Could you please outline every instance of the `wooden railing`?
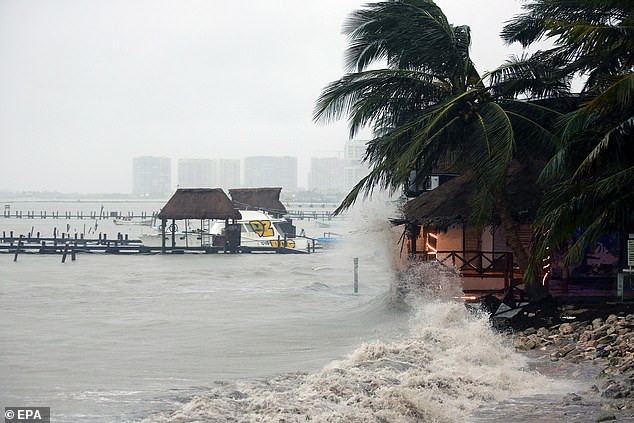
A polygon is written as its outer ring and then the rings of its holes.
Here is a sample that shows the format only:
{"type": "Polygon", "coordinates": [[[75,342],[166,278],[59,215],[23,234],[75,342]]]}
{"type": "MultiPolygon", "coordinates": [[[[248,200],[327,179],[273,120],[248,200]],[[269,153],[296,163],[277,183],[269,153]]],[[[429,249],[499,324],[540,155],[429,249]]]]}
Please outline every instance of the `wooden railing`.
{"type": "Polygon", "coordinates": [[[509,286],[514,279],[515,269],[513,262],[513,254],[509,252],[464,251],[444,251],[440,250],[433,254],[427,253],[427,260],[435,260],[442,265],[448,268],[454,268],[459,270],[463,276],[467,276],[487,278],[503,278],[505,286],[509,286]]]}

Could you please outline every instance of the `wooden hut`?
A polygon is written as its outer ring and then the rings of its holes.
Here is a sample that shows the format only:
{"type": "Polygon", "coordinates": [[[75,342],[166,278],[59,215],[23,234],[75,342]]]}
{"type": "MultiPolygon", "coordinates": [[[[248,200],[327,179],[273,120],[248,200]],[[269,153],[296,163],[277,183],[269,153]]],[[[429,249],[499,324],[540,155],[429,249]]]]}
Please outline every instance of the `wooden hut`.
{"type": "MultiPolygon", "coordinates": [[[[506,242],[506,234],[495,214],[484,228],[471,225],[473,210],[472,194],[476,183],[473,173],[467,172],[450,180],[406,203],[403,208],[404,218],[396,222],[406,225],[406,239],[409,255],[414,258],[434,259],[449,267],[454,266],[460,270],[463,276],[465,291],[475,291],[502,288],[509,285],[513,279],[521,278],[514,263],[512,251],[506,242]]],[[[535,183],[539,170],[538,166],[528,168],[514,162],[510,169],[506,190],[512,216],[516,222],[520,223],[520,238],[526,249],[530,245],[531,235],[529,224],[534,217],[542,194],[535,183]]]]}
{"type": "Polygon", "coordinates": [[[263,188],[245,188],[229,189],[229,194],[233,203],[234,207],[240,210],[262,210],[275,217],[280,217],[287,214],[287,209],[279,199],[282,188],[276,187],[265,187],[263,188]]]}
{"type": "MultiPolygon", "coordinates": [[[[264,187],[262,188],[247,188],[229,189],[229,193],[235,207],[241,210],[262,210],[273,217],[280,218],[287,214],[287,210],[283,203],[279,199],[282,188],[276,187],[264,187]]],[[[293,224],[291,219],[286,219],[286,221],[278,224],[281,230],[290,237],[296,237],[296,228],[293,224]]]]}
{"type": "MultiPolygon", "coordinates": [[[[219,188],[207,189],[209,188],[197,188],[193,189],[178,189],[175,193],[168,201],[157,216],[161,220],[162,234],[162,251],[165,252],[166,229],[171,233],[172,247],[175,248],[175,234],[177,230],[176,220],[200,219],[202,231],[209,226],[204,224],[211,219],[224,220],[228,223],[231,220],[239,220],[241,215],[224,191],[219,188]],[[168,220],[171,220],[171,225],[167,224],[168,220]]],[[[238,228],[237,238],[239,246],[240,233],[238,228]]],[[[201,237],[201,244],[204,244],[204,237],[201,237]]]]}

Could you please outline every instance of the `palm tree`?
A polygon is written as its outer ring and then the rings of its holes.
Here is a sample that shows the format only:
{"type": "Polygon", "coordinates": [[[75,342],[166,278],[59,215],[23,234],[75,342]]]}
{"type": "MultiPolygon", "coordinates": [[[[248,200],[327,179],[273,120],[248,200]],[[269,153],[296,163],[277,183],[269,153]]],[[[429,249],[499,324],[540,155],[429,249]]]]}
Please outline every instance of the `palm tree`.
{"type": "Polygon", "coordinates": [[[492,73],[481,76],[470,58],[470,27],[451,25],[440,8],[431,0],[391,0],[368,5],[352,13],[343,28],[350,42],[345,57],[347,72],[342,78],[326,86],[316,104],[315,120],[324,122],[348,116],[351,138],[364,126],[371,127],[377,136],[368,142],[364,159],[371,167],[370,173],[353,188],[336,211],[340,212],[351,206],[361,194],[369,196],[376,187],[395,191],[401,189],[415,170],[419,181],[441,164],[458,171],[473,171],[477,187],[473,193],[474,225],[482,225],[490,220],[495,210],[508,235],[508,241],[522,270],[528,266],[528,255],[519,239],[518,226],[509,210],[505,182],[511,161],[518,158],[526,162],[554,152],[555,137],[548,128],[562,114],[536,100],[568,92],[567,82],[536,62],[514,59],[492,73]],[[519,94],[529,97],[532,101],[516,100],[519,94]]]}
{"type": "Polygon", "coordinates": [[[568,264],[578,261],[586,249],[604,232],[625,230],[634,220],[634,103],[634,3],[630,0],[534,0],[524,6],[526,12],[509,22],[501,34],[507,42],[519,42],[526,47],[545,37],[554,41],[554,48],[536,53],[532,59],[551,64],[557,63],[561,71],[569,78],[575,75],[586,79],[580,95],[580,107],[565,116],[559,123],[562,141],[560,149],[545,169],[541,179],[555,185],[553,190],[546,197],[535,229],[540,236],[535,246],[535,254],[541,256],[559,250],[567,244],[580,227],[585,230],[568,249],[566,260],[568,264]]]}

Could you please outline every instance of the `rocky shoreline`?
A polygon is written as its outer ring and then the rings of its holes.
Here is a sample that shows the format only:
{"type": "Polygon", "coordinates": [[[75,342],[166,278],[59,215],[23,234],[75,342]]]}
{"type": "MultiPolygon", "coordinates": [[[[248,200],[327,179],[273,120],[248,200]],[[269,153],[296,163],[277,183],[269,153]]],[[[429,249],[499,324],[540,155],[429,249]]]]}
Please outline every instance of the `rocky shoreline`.
{"type": "Polygon", "coordinates": [[[596,383],[592,387],[590,393],[600,397],[603,414],[594,421],[621,421],[634,419],[634,304],[613,303],[561,305],[551,303],[523,311],[520,315],[505,322],[496,322],[497,326],[509,330],[513,338],[513,345],[518,351],[530,352],[542,359],[572,366],[590,363],[597,369],[596,383]]]}

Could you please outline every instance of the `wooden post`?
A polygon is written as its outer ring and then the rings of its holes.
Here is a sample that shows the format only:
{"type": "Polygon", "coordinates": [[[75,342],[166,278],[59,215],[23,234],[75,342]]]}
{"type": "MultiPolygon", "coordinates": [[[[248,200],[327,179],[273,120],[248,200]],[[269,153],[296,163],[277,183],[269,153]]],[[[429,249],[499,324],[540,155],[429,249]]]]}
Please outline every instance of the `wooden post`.
{"type": "Polygon", "coordinates": [[[512,253],[505,253],[505,263],[506,275],[507,275],[505,279],[505,288],[511,287],[510,286],[513,281],[514,276],[513,265],[513,257],[512,253]]]}
{"type": "Polygon", "coordinates": [[[162,219],[161,220],[161,240],[162,244],[161,248],[161,252],[163,255],[166,251],[166,242],[165,244],[166,236],[166,224],[167,220],[164,218],[162,219]]]}
{"type": "Polygon", "coordinates": [[[185,219],[185,240],[186,248],[188,248],[188,219],[185,219]]]}
{"type": "Polygon", "coordinates": [[[22,245],[22,235],[20,235],[20,239],[18,241],[17,247],[15,252],[14,261],[15,262],[17,262],[19,252],[22,245]]]}
{"type": "Polygon", "coordinates": [[[65,263],[67,254],[69,249],[69,244],[70,243],[66,242],[63,250],[62,261],[60,262],[65,263]]]}
{"type": "Polygon", "coordinates": [[[175,248],[176,246],[176,228],[175,219],[172,219],[172,222],[170,227],[171,233],[171,242],[172,248],[175,248]]]}
{"type": "Polygon", "coordinates": [[[359,293],[358,292],[358,258],[354,257],[356,258],[353,258],[354,276],[354,284],[353,289],[355,294],[359,293]]]}

